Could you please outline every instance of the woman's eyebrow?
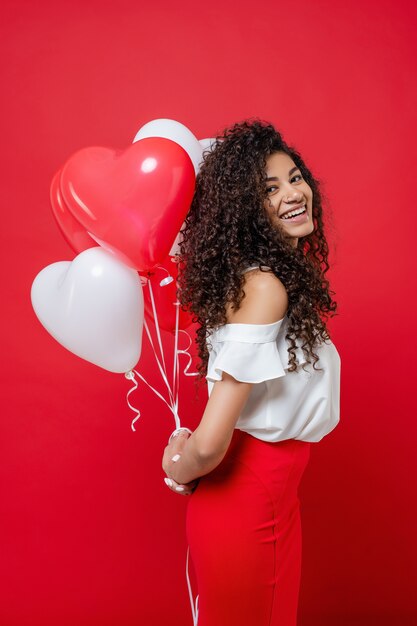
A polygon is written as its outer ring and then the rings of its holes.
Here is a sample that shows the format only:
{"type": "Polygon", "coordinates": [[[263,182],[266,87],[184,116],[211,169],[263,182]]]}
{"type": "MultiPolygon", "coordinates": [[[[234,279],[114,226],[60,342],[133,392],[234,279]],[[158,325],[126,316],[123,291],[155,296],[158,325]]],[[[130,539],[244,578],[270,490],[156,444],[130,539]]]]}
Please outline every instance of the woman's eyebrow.
{"type": "MultiPolygon", "coordinates": [[[[265,180],[268,181],[279,181],[279,178],[277,177],[269,177],[265,180]]],[[[288,176],[289,176],[295,171],[300,169],[296,166],[297,167],[294,167],[289,171],[288,176]]]]}

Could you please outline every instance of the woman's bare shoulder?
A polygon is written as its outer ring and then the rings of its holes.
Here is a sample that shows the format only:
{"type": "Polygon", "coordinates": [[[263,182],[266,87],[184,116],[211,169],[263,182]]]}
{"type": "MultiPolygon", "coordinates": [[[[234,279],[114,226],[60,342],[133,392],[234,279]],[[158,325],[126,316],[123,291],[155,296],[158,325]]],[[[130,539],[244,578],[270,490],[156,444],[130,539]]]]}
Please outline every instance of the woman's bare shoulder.
{"type": "Polygon", "coordinates": [[[229,304],[227,308],[227,319],[228,323],[268,324],[280,320],[285,316],[288,306],[288,297],[286,289],[281,280],[270,271],[262,271],[258,269],[254,269],[245,273],[243,289],[245,294],[242,300],[240,308],[236,310],[229,304]]]}

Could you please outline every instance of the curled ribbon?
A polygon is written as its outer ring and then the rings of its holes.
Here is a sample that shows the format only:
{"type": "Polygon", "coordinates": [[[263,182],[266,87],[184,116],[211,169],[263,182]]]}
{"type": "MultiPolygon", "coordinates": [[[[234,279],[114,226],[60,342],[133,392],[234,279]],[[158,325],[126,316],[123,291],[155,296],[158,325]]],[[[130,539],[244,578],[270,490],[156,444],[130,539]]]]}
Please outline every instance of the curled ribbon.
{"type": "MultiPolygon", "coordinates": [[[[168,379],[166,363],[160,329],[151,280],[147,280],[146,285],[148,287],[156,333],[156,344],[154,341],[146,320],[144,320],[144,328],[153,351],[156,362],[168,394],[168,400],[147,381],[140,373],[135,370],[125,373],[127,379],[133,381],[133,386],[127,393],[126,398],[129,408],[137,414],[131,424],[132,430],[135,431],[134,424],[140,416],[140,411],[130,403],[129,396],[139,387],[135,375],[141,380],[168,406],[174,417],[175,425],[177,429],[181,427],[180,417],[178,412],[179,396],[180,371],[179,362],[179,355],[185,355],[188,357],[187,362],[183,370],[184,376],[197,376],[199,372],[189,372],[192,361],[192,357],[189,352],[192,342],[190,335],[185,330],[179,329],[179,311],[180,303],[177,301],[172,304],[176,307],[175,326],[174,351],[172,377],[172,386],[168,379]],[[186,348],[182,349],[178,349],[179,333],[185,334],[188,338],[188,344],[186,348]]],[[[169,275],[160,282],[161,289],[166,284],[170,284],[173,278],[169,275]]]]}

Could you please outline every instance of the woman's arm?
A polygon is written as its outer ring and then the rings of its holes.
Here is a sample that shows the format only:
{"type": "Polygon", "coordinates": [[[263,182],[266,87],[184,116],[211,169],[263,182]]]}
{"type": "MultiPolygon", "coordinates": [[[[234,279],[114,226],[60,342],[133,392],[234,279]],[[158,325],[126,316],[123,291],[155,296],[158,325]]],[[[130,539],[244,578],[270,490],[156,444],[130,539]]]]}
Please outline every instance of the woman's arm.
{"type": "MultiPolygon", "coordinates": [[[[168,477],[172,478],[176,483],[185,484],[212,471],[223,459],[229,446],[236,423],[245,405],[253,384],[238,381],[224,371],[221,380],[215,382],[200,424],[190,437],[180,435],[165,448],[162,466],[168,477]]],[[[227,317],[229,323],[269,324],[283,318],[288,306],[288,298],[284,286],[273,274],[254,270],[246,273],[244,287],[245,295],[238,311],[229,310],[227,317]]]]}
{"type": "Polygon", "coordinates": [[[237,420],[244,407],[252,387],[252,383],[244,383],[237,381],[227,373],[223,373],[223,379],[215,383],[200,423],[191,436],[187,438],[180,436],[166,447],[163,460],[163,468],[166,474],[180,484],[185,484],[212,471],[223,459],[229,446],[237,420]],[[177,462],[171,460],[177,455],[181,455],[177,462]]]}

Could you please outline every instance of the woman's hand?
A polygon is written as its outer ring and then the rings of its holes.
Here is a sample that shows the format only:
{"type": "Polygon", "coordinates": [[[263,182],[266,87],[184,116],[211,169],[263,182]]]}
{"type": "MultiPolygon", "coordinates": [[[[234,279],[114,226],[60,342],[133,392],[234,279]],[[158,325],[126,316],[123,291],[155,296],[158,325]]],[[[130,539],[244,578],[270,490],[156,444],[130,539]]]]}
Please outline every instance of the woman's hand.
{"type": "Polygon", "coordinates": [[[190,435],[190,433],[186,431],[180,431],[168,444],[165,448],[162,463],[162,467],[167,476],[164,480],[166,485],[173,491],[178,494],[187,496],[192,494],[198,484],[198,479],[192,481],[186,484],[178,484],[172,477],[172,473],[171,473],[176,461],[173,461],[177,456],[181,454],[186,442],[190,435]]]}

